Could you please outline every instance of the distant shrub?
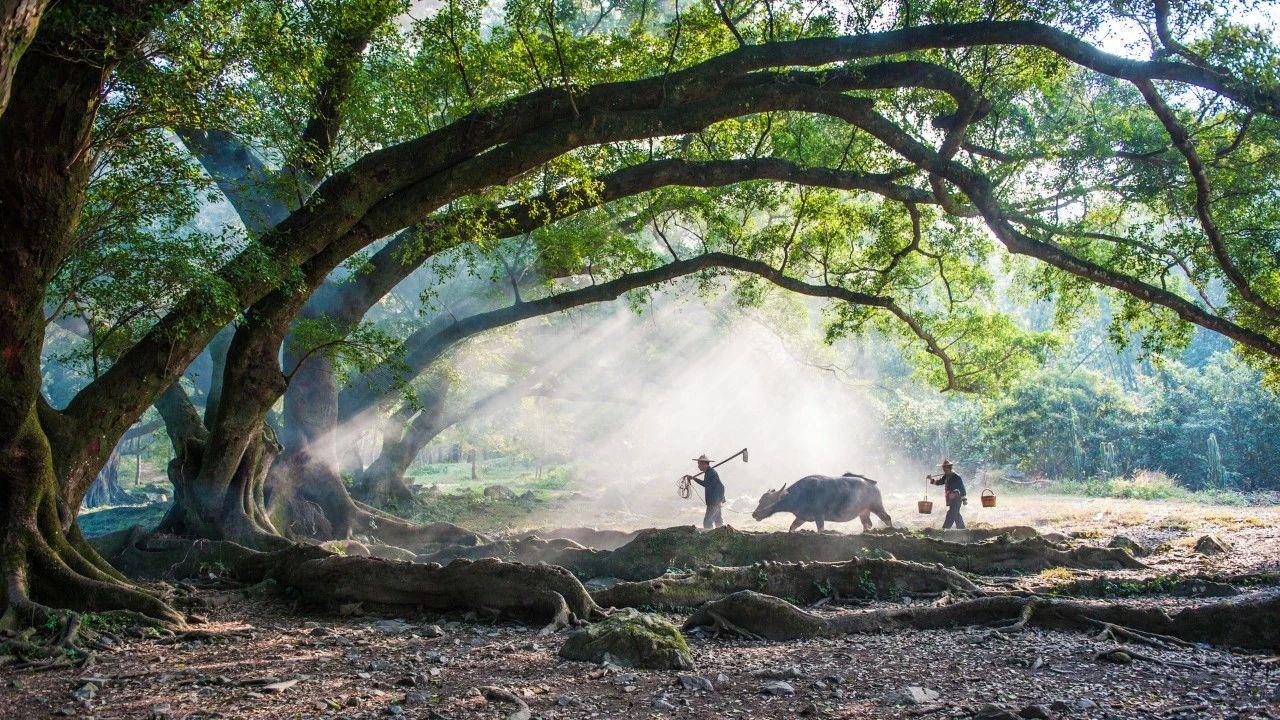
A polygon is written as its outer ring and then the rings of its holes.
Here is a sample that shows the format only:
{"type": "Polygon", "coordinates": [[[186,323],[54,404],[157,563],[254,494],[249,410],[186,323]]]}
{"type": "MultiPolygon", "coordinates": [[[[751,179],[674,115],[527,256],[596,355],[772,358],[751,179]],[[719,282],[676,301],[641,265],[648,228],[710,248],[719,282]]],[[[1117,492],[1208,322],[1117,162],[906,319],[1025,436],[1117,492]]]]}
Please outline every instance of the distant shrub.
{"type": "Polygon", "coordinates": [[[1062,494],[1125,499],[1148,500],[1181,500],[1223,505],[1248,505],[1248,496],[1237,491],[1221,489],[1189,490],[1182,486],[1172,477],[1162,472],[1141,469],[1120,477],[1096,477],[1085,480],[1064,480],[1053,483],[1051,491],[1062,494]]]}
{"type": "Polygon", "coordinates": [[[1137,470],[1127,477],[1116,477],[1105,481],[1107,489],[1106,495],[1110,497],[1146,500],[1171,499],[1183,499],[1191,495],[1188,491],[1178,486],[1174,479],[1162,472],[1145,470],[1137,470]]]}

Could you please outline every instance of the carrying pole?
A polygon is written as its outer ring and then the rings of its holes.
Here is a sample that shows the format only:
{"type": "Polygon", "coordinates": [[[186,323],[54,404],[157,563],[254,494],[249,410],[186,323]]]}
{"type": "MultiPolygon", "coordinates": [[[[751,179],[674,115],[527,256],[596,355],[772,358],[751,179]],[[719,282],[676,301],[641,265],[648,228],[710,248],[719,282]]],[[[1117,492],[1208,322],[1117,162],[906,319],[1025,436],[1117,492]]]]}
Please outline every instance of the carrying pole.
{"type": "MultiPolygon", "coordinates": [[[[678,482],[678,491],[681,498],[686,499],[690,497],[691,489],[691,483],[689,478],[694,478],[701,475],[706,471],[698,471],[700,472],[682,477],[678,482]]],[[[744,463],[749,461],[748,448],[745,447],[736,453],[712,465],[708,469],[716,468],[742,455],[744,463]]]]}

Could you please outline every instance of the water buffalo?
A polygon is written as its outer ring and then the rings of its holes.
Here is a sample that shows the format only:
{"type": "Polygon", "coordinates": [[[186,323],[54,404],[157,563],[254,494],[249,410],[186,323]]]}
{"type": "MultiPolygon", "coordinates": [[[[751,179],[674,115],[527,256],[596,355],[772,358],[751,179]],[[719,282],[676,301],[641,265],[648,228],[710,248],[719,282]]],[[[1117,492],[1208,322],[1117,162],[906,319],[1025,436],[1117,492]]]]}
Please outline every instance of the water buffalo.
{"type": "Polygon", "coordinates": [[[870,514],[874,514],[891,528],[891,519],[883,507],[881,494],[874,480],[851,473],[838,477],[815,475],[804,477],[789,487],[786,483],[778,490],[766,491],[752,515],[758,522],[778,512],[791,512],[796,516],[788,531],[794,531],[807,521],[815,521],[818,531],[823,532],[825,521],[844,522],[859,517],[865,530],[871,528],[870,514]]]}

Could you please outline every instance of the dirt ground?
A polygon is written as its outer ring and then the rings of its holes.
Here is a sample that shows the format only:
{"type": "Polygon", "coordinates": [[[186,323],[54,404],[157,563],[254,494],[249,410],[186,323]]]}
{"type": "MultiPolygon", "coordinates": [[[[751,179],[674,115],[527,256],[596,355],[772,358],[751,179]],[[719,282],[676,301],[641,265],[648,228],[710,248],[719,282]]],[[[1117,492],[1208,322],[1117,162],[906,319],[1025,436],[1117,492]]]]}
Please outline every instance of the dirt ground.
{"type": "MultiPolygon", "coordinates": [[[[536,628],[490,623],[462,616],[389,618],[291,613],[277,601],[212,587],[200,593],[216,605],[208,614],[211,628],[242,634],[215,640],[168,644],[158,639],[130,639],[77,673],[26,673],[0,667],[0,718],[383,718],[525,718],[516,705],[486,696],[485,688],[499,687],[523,697],[533,718],[792,718],[968,718],[989,702],[1019,708],[1036,703],[1058,718],[1280,718],[1280,661],[1205,648],[1177,651],[1142,649],[1170,665],[1141,661],[1120,665],[1094,660],[1094,652],[1109,646],[1084,635],[1033,630],[1003,638],[987,638],[983,630],[908,632],[804,642],[770,643],[689,637],[697,668],[693,673],[625,669],[557,659],[564,633],[540,636],[536,628]],[[781,678],[794,694],[764,695],[763,686],[781,678]],[[912,686],[920,703],[907,701],[912,686]]],[[[1150,559],[1159,571],[1280,572],[1280,507],[1215,507],[1178,503],[1064,498],[1002,497],[997,508],[968,507],[970,523],[1025,524],[1103,544],[1118,533],[1160,550],[1150,559]],[[1210,532],[1232,545],[1229,554],[1206,558],[1189,551],[1196,538],[1210,532]]],[[[702,514],[690,505],[670,507],[666,518],[633,508],[594,525],[627,528],[695,522],[702,514]]],[[[913,527],[939,524],[942,516],[907,516],[915,497],[886,497],[895,519],[913,527]]],[[[784,528],[790,516],[759,524],[735,514],[725,518],[744,530],[784,528]]],[[[579,526],[592,510],[583,508],[565,515],[537,520],[579,526]]],[[[828,608],[822,612],[847,612],[855,608],[828,608]]]]}

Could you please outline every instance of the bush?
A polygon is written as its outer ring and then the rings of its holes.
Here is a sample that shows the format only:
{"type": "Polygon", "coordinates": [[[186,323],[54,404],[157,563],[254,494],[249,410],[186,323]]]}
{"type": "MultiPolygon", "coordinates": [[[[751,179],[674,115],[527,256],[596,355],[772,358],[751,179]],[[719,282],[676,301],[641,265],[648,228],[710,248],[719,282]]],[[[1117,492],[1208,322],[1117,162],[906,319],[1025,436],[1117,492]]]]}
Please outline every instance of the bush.
{"type": "Polygon", "coordinates": [[[1125,499],[1150,500],[1179,500],[1228,505],[1242,505],[1248,502],[1246,496],[1236,491],[1215,489],[1198,491],[1191,491],[1179,485],[1176,479],[1162,472],[1139,469],[1127,476],[1106,478],[1098,477],[1080,481],[1072,480],[1059,481],[1050,486],[1052,491],[1062,494],[1125,499]]]}

